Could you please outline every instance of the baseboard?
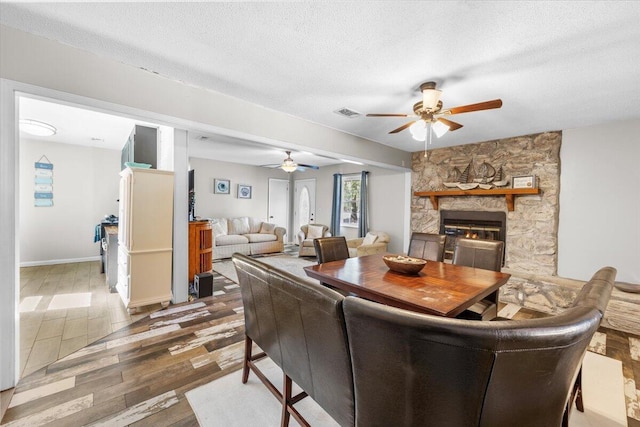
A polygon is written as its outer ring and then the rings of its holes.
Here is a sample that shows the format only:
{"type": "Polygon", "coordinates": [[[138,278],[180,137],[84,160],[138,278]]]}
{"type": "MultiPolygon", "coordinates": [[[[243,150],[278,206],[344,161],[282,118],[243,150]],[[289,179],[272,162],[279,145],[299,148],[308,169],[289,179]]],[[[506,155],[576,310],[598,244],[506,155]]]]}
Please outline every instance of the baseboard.
{"type": "Polygon", "coordinates": [[[36,261],[21,262],[19,267],[28,267],[48,265],[61,264],[74,263],[96,261],[98,261],[102,258],[99,256],[92,257],[67,259],[48,260],[36,261]]]}

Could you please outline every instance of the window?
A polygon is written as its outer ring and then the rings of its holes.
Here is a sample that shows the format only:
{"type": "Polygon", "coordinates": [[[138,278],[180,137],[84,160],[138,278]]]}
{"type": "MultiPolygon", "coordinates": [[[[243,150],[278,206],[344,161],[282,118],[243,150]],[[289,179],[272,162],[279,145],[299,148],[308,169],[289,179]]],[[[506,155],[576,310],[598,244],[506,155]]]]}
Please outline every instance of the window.
{"type": "Polygon", "coordinates": [[[341,226],[348,227],[358,227],[360,218],[360,199],[361,177],[358,173],[358,175],[347,175],[343,176],[342,185],[341,216],[341,226]]]}

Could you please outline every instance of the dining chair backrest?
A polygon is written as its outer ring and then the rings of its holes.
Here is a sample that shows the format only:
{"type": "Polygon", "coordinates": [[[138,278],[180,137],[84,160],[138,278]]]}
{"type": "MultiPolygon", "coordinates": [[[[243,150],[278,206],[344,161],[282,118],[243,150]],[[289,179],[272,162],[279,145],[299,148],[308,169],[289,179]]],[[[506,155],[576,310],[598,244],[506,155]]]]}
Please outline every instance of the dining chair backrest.
{"type": "Polygon", "coordinates": [[[458,237],[455,241],[452,263],[458,265],[496,271],[501,271],[504,243],[496,240],[474,239],[458,237]]]}
{"type": "Polygon", "coordinates": [[[446,237],[445,235],[425,233],[417,232],[413,232],[411,236],[408,252],[408,256],[418,258],[435,261],[443,261],[445,247],[446,237]]]}
{"type": "Polygon", "coordinates": [[[587,347],[598,326],[601,314],[596,308],[585,306],[571,308],[558,315],[540,319],[481,322],[432,316],[408,311],[348,296],[343,304],[352,360],[355,390],[357,426],[385,425],[402,426],[560,426],[568,397],[587,347]]]}
{"type": "Polygon", "coordinates": [[[241,254],[234,254],[232,258],[236,268],[244,306],[246,334],[280,367],[282,371],[342,426],[354,425],[354,403],[353,378],[342,305],[344,299],[342,295],[322,285],[302,280],[296,276],[241,254]]]}
{"type": "Polygon", "coordinates": [[[349,251],[347,242],[345,236],[336,236],[334,237],[326,237],[314,239],[314,245],[316,252],[317,260],[319,264],[332,261],[343,260],[349,258],[349,251]]]}

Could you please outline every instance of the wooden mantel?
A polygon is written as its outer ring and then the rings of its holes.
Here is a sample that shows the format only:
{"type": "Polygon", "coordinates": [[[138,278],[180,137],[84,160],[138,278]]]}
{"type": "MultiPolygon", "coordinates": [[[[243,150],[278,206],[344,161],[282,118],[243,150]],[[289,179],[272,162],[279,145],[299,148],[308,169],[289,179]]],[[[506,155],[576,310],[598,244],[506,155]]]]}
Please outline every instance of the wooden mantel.
{"type": "Polygon", "coordinates": [[[504,196],[507,204],[508,211],[514,211],[514,197],[518,195],[535,195],[540,193],[540,188],[525,188],[517,189],[509,188],[505,189],[495,188],[486,190],[481,189],[465,190],[453,190],[431,191],[418,191],[414,192],[414,196],[419,197],[429,197],[434,209],[438,210],[438,198],[441,197],[479,196],[504,196]]]}

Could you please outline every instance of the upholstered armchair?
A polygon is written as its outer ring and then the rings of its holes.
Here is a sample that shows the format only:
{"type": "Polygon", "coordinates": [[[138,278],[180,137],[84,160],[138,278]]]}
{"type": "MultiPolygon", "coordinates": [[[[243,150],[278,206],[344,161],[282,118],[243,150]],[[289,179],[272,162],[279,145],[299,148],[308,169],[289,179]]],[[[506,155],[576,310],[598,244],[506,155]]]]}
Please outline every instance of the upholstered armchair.
{"type": "Polygon", "coordinates": [[[378,253],[382,253],[387,251],[387,247],[391,237],[387,233],[380,231],[369,231],[365,237],[347,240],[347,244],[349,248],[349,257],[356,257],[378,253]]]}
{"type": "Polygon", "coordinates": [[[307,224],[301,226],[301,228],[297,235],[299,250],[299,256],[316,256],[316,252],[314,246],[313,239],[318,238],[331,236],[328,226],[320,224],[307,224]]]}

